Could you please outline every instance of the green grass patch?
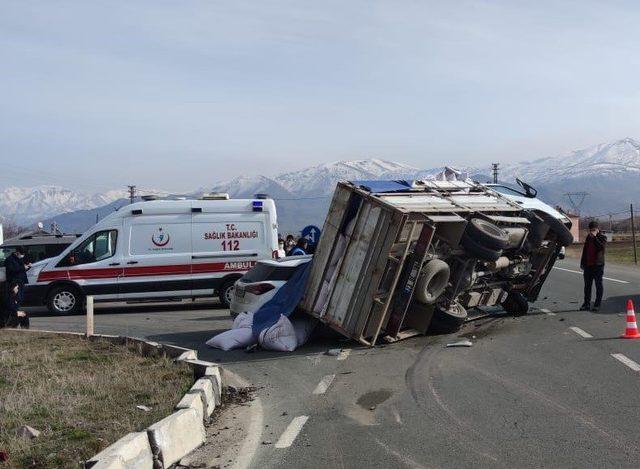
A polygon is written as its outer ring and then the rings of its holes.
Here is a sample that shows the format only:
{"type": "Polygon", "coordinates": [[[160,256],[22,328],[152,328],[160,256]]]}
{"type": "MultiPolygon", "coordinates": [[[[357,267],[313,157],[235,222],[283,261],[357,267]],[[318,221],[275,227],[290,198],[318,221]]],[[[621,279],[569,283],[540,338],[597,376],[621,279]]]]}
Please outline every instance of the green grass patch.
{"type": "Polygon", "coordinates": [[[0,330],[0,449],[9,453],[9,463],[0,464],[0,468],[77,468],[84,461],[129,432],[140,431],[171,413],[175,405],[192,384],[192,373],[188,367],[174,364],[169,360],[162,358],[149,359],[123,347],[104,341],[88,341],[80,337],[0,330]],[[42,432],[38,438],[30,440],[16,436],[20,425],[28,425],[42,432]],[[144,412],[135,408],[141,404],[151,407],[152,412],[144,412]]]}

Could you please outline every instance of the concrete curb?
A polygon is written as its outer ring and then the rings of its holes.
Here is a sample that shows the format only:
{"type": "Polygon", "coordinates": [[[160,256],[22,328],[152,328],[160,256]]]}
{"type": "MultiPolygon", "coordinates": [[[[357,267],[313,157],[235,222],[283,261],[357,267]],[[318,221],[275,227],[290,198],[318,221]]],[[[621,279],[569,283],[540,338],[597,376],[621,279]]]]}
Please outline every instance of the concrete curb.
{"type": "Polygon", "coordinates": [[[15,329],[22,332],[45,333],[83,337],[89,340],[106,340],[112,343],[133,348],[139,353],[145,356],[162,356],[190,366],[193,372],[195,381],[193,385],[176,406],[174,413],[148,427],[145,431],[128,434],[85,462],[84,468],[103,469],[165,469],[179,461],[204,443],[206,434],[204,423],[208,421],[216,407],[221,404],[223,370],[215,363],[199,360],[196,350],[146,340],[134,337],[95,334],[88,337],[82,333],[27,329],[15,329]]]}

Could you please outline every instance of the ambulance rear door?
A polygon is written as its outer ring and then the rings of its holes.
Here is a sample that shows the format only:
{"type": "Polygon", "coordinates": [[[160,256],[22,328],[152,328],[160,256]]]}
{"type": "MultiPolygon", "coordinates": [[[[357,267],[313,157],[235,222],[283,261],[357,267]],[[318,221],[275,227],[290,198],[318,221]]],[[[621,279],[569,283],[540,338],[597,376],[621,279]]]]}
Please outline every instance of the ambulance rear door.
{"type": "Polygon", "coordinates": [[[268,212],[251,212],[251,206],[249,201],[246,210],[231,210],[227,212],[222,212],[216,207],[197,207],[194,202],[195,209],[192,215],[192,243],[193,247],[192,266],[192,274],[194,295],[207,295],[212,294],[229,278],[238,277],[255,265],[256,260],[271,256],[268,240],[268,212]]]}

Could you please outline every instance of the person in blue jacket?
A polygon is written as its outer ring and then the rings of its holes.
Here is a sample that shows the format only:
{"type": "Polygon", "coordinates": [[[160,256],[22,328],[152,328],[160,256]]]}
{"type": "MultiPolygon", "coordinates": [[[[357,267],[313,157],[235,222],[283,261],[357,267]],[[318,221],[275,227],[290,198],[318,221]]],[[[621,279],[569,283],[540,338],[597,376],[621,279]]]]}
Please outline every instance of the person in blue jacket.
{"type": "Polygon", "coordinates": [[[299,238],[296,245],[288,254],[288,256],[295,256],[306,255],[307,253],[308,244],[308,240],[305,238],[299,238]]]}

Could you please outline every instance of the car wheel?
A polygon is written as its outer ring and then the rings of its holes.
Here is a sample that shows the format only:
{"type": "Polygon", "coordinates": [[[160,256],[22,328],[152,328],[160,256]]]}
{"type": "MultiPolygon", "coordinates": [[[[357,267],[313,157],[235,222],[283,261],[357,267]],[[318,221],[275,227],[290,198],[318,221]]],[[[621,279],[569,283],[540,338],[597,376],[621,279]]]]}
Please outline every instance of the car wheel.
{"type": "Polygon", "coordinates": [[[447,263],[438,259],[433,259],[426,264],[423,268],[415,290],[415,296],[417,301],[424,304],[433,304],[444,291],[447,287],[450,275],[450,269],[447,263]]]}
{"type": "Polygon", "coordinates": [[[475,240],[473,239],[465,232],[461,240],[461,244],[468,254],[472,257],[483,260],[490,261],[496,261],[502,254],[502,250],[497,250],[491,249],[480,244],[475,240]]]}
{"type": "Polygon", "coordinates": [[[519,316],[526,315],[529,309],[529,304],[526,298],[522,293],[518,292],[510,292],[505,300],[502,304],[503,309],[508,313],[515,316],[519,316]]]}
{"type": "Polygon", "coordinates": [[[467,225],[466,230],[467,236],[482,246],[494,250],[501,250],[506,249],[509,245],[509,233],[489,221],[479,218],[472,218],[467,225]]]}
{"type": "Polygon", "coordinates": [[[235,280],[230,280],[225,282],[219,291],[219,298],[221,303],[225,308],[229,308],[233,297],[234,290],[235,280]]]}
{"type": "Polygon", "coordinates": [[[449,305],[439,306],[436,307],[432,321],[429,330],[435,333],[452,333],[458,331],[467,318],[468,316],[466,309],[458,302],[454,302],[449,305]]]}
{"type": "Polygon", "coordinates": [[[542,212],[537,212],[537,215],[549,226],[550,230],[556,234],[556,238],[559,245],[565,247],[571,245],[573,242],[573,236],[568,228],[559,220],[553,216],[549,214],[542,212]]]}
{"type": "Polygon", "coordinates": [[[51,290],[47,298],[47,305],[48,309],[51,313],[59,315],[79,313],[83,309],[84,297],[78,289],[72,286],[68,286],[64,286],[56,287],[51,290]]]}

